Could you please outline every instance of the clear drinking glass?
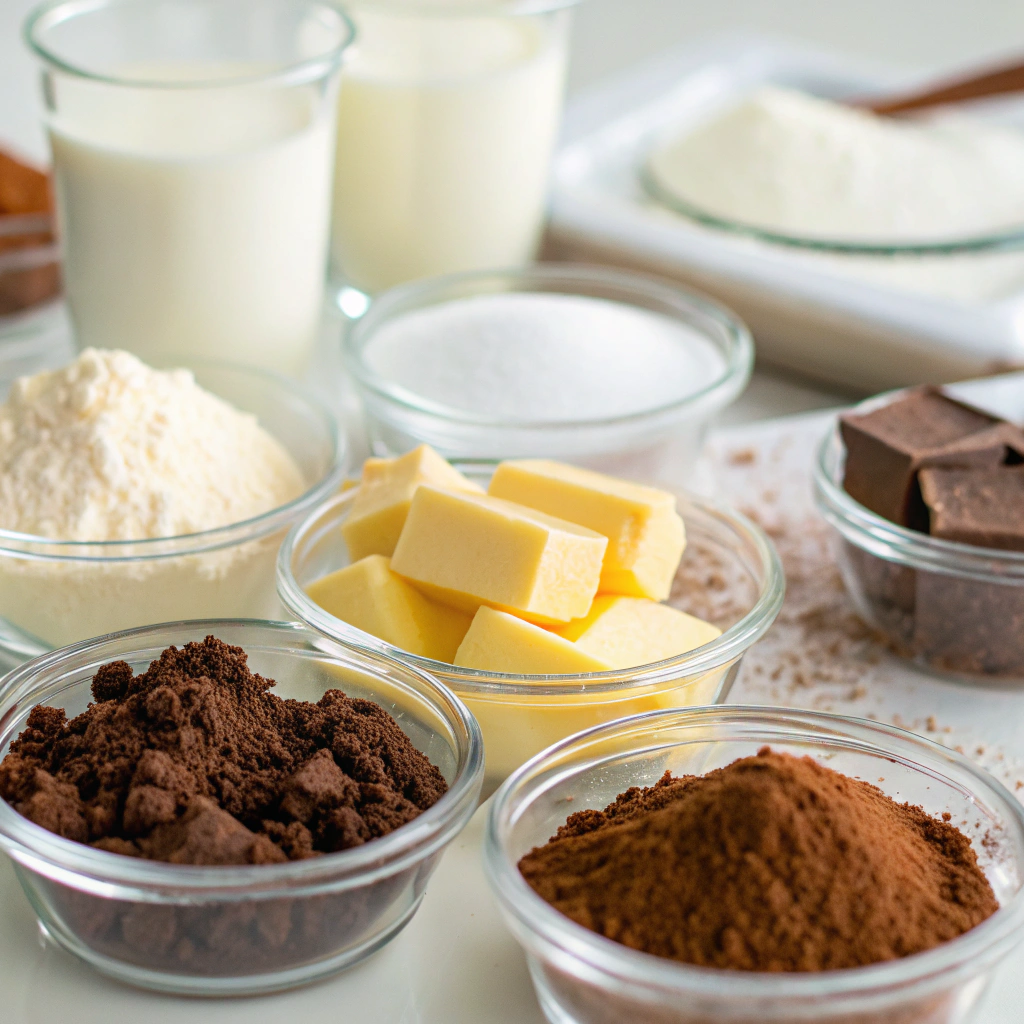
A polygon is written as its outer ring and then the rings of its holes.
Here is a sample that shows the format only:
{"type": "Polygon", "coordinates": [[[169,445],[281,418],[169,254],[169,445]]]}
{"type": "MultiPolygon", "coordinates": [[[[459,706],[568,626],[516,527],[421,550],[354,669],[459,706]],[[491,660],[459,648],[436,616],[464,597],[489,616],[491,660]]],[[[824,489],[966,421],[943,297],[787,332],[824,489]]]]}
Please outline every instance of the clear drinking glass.
{"type": "Polygon", "coordinates": [[[533,258],[542,228],[550,162],[559,127],[563,98],[570,8],[578,0],[493,0],[472,4],[462,0],[356,0],[348,8],[358,29],[358,46],[343,75],[339,106],[332,254],[333,274],[353,287],[372,294],[407,280],[457,271],[525,264],[533,258]]]}
{"type": "Polygon", "coordinates": [[[36,9],[25,26],[26,41],[43,63],[42,85],[52,152],[66,291],[78,345],[127,349],[148,360],[166,351],[231,359],[294,374],[303,370],[319,329],[329,229],[336,90],[342,56],[354,33],[344,12],[321,0],[66,0],[36,9]]]}

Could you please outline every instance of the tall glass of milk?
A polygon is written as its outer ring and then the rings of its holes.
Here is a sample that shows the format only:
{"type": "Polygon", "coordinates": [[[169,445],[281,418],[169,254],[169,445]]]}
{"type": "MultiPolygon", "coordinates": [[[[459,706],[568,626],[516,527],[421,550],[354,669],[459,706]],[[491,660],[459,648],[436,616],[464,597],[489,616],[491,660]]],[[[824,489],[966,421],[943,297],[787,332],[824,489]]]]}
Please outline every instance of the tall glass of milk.
{"type": "Polygon", "coordinates": [[[543,224],[549,169],[562,109],[571,0],[354,0],[348,8],[358,31],[356,50],[344,69],[339,97],[338,136],[331,253],[333,277],[371,294],[410,279],[481,268],[523,265],[534,257],[543,224]]]}
{"type": "Polygon", "coordinates": [[[353,37],[353,26],[341,10],[322,0],[64,0],[36,10],[26,24],[26,40],[43,62],[42,83],[52,151],[66,293],[78,345],[128,349],[144,359],[172,353],[224,358],[297,374],[303,369],[319,331],[328,248],[337,87],[343,53],[353,37]]]}

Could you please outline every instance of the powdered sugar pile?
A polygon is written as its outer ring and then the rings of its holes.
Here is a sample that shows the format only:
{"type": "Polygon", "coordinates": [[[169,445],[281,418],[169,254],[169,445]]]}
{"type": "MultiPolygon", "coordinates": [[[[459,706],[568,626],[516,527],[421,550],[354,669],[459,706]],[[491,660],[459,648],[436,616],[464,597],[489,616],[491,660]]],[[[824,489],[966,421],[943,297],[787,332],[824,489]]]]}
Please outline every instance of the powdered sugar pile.
{"type": "Polygon", "coordinates": [[[69,541],[135,540],[193,533],[243,521],[295,498],[304,489],[300,471],[284,448],[249,416],[199,387],[190,371],[155,371],[126,352],[88,349],[64,369],[18,380],[0,411],[0,527],[16,532],[69,541]]]}
{"type": "Polygon", "coordinates": [[[792,90],[764,86],[737,105],[661,144],[650,156],[649,171],[662,189],[701,211],[749,226],[805,237],[855,241],[923,241],[976,235],[1024,224],[1024,134],[1013,130],[963,121],[918,122],[878,116],[792,90]]]}

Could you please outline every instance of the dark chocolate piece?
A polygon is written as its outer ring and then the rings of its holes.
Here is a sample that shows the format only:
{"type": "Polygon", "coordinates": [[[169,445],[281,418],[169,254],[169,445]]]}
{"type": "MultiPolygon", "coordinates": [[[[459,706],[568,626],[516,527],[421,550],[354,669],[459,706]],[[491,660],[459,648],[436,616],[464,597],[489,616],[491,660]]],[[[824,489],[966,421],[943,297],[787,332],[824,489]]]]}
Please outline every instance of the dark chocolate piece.
{"type": "Polygon", "coordinates": [[[1024,433],[1012,425],[957,401],[930,386],[909,390],[903,397],[865,414],[849,413],[840,418],[840,428],[847,451],[844,488],[856,501],[892,522],[926,532],[929,519],[917,486],[917,471],[925,466],[994,467],[1012,461],[1024,461],[1024,433]]]}
{"type": "Polygon", "coordinates": [[[931,535],[938,538],[989,548],[1018,551],[1024,551],[1024,467],[1012,467],[960,469],[930,467],[920,470],[919,479],[923,499],[929,511],[931,535]]]}

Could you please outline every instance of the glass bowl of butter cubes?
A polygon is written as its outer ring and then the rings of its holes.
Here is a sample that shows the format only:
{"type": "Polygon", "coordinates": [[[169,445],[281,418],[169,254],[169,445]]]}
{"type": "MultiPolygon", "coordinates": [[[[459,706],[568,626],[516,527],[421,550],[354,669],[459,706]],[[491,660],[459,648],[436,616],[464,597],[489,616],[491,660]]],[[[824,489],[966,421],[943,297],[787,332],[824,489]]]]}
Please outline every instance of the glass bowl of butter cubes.
{"type": "Polygon", "coordinates": [[[482,727],[487,762],[485,788],[494,786],[541,749],[580,730],[629,715],[663,708],[712,704],[724,700],[745,651],[767,631],[781,607],[785,579],[775,550],[761,530],[742,516],[718,505],[549,460],[526,459],[461,470],[424,445],[399,457],[367,459],[359,483],[319,506],[291,530],[278,555],[278,590],[284,605],[314,630],[357,650],[384,654],[423,669],[443,681],[468,705],[482,727]]]}

